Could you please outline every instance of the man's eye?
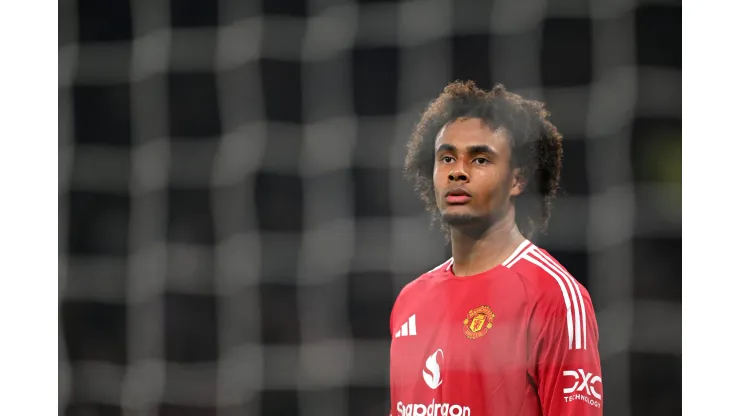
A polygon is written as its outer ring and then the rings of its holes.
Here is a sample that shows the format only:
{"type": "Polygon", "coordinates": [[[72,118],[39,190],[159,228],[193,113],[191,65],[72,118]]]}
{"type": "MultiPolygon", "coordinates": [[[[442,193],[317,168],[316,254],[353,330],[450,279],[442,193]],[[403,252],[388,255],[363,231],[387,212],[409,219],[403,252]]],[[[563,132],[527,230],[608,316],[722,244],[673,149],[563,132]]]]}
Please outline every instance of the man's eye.
{"type": "Polygon", "coordinates": [[[440,159],[445,163],[451,163],[454,159],[450,156],[444,156],[440,159]]]}
{"type": "Polygon", "coordinates": [[[483,158],[478,158],[474,159],[474,162],[481,165],[489,163],[489,161],[487,159],[483,158]]]}

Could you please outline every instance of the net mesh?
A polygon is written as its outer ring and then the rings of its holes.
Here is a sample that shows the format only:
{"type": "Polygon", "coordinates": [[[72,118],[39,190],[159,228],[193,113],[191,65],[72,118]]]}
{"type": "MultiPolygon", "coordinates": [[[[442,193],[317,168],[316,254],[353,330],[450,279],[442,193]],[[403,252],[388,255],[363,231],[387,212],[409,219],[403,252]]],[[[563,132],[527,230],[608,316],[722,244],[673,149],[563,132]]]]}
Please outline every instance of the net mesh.
{"type": "Polygon", "coordinates": [[[665,1],[415,0],[402,2],[326,0],[248,2],[233,0],[205,2],[130,0],[62,0],[59,5],[59,140],[60,414],[377,415],[388,411],[388,318],[395,296],[406,283],[448,258],[448,250],[401,173],[406,139],[422,108],[452,79],[472,79],[485,89],[500,81],[514,91],[546,102],[566,140],[563,184],[568,194],[556,202],[549,235],[539,241],[590,290],[600,323],[606,415],[673,414],[680,412],[681,250],[680,166],[681,150],[681,3],[665,1]]]}

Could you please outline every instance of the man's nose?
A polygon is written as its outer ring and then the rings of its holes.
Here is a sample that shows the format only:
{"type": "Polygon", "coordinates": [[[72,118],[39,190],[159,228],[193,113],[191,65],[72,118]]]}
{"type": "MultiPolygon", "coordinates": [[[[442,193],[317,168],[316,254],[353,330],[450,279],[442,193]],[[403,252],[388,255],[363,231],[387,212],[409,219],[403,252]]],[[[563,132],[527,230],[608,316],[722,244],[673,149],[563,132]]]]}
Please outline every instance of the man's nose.
{"type": "Polygon", "coordinates": [[[460,169],[454,169],[449,173],[448,178],[451,181],[462,181],[466,182],[469,180],[469,176],[467,173],[460,169]]]}

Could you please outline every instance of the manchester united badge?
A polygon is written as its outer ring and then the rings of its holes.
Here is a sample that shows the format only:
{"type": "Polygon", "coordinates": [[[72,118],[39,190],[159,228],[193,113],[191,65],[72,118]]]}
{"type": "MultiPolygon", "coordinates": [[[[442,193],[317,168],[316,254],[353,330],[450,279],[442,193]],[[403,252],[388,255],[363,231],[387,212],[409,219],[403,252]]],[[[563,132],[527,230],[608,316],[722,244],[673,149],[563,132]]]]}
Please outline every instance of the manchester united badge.
{"type": "Polygon", "coordinates": [[[465,336],[470,339],[473,340],[477,339],[485,335],[492,327],[492,323],[495,316],[488,306],[483,305],[469,311],[466,318],[463,322],[463,328],[465,336]]]}

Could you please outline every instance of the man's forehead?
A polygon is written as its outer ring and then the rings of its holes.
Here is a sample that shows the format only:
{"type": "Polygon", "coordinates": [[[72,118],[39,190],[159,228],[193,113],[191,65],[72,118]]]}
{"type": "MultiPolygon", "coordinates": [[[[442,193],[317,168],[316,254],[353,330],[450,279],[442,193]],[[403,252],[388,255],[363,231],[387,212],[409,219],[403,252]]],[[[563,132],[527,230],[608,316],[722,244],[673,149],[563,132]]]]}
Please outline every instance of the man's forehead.
{"type": "MultiPolygon", "coordinates": [[[[483,141],[489,143],[498,141],[500,135],[504,136],[500,138],[505,138],[506,134],[506,130],[502,127],[491,129],[483,120],[477,119],[471,119],[475,122],[479,122],[481,128],[474,132],[471,131],[460,134],[450,134],[450,126],[456,121],[450,121],[443,126],[438,133],[435,139],[435,149],[444,143],[448,143],[452,141],[464,141],[479,142],[483,141]]],[[[478,144],[485,144],[483,143],[475,143],[478,144]]],[[[459,122],[461,120],[455,120],[459,122]]]]}

